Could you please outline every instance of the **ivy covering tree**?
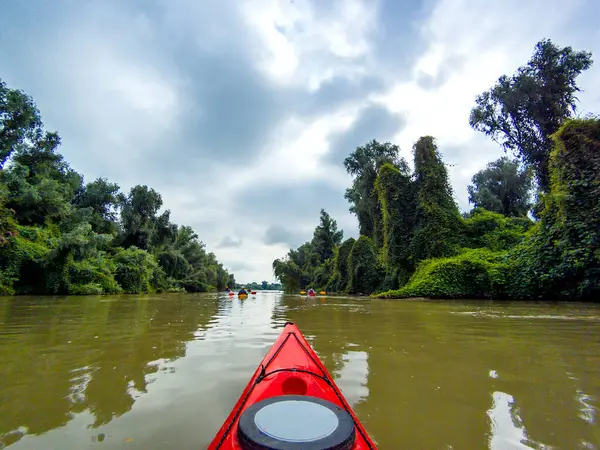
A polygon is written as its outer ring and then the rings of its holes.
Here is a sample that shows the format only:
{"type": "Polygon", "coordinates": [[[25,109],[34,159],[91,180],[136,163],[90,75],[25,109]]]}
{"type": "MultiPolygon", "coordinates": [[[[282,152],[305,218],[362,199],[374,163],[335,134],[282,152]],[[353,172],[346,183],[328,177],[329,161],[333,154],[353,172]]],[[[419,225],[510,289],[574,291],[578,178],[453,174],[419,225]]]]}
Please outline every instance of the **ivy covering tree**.
{"type": "Polygon", "coordinates": [[[73,170],[58,151],[60,140],[58,133],[45,131],[38,111],[32,99],[23,92],[9,88],[0,79],[0,294],[86,294],[141,293],[160,291],[204,291],[220,289],[236,281],[206,248],[190,227],[177,225],[169,221],[169,209],[159,214],[162,204],[161,194],[146,186],[134,186],[125,196],[117,185],[103,178],[84,184],[83,176],[73,170]]]}
{"type": "Polygon", "coordinates": [[[389,163],[395,165],[400,164],[404,161],[399,160],[399,147],[390,143],[380,143],[376,140],[372,140],[364,146],[359,147],[344,160],[344,165],[348,173],[355,177],[352,186],[346,190],[345,196],[351,203],[350,211],[356,214],[358,219],[360,234],[371,237],[378,246],[382,241],[381,218],[381,211],[376,192],[374,189],[378,171],[383,165],[389,163]]]}
{"type": "Polygon", "coordinates": [[[414,261],[419,261],[427,258],[451,255],[457,253],[461,234],[461,220],[458,208],[454,200],[446,168],[439,153],[433,137],[426,136],[419,139],[414,146],[415,181],[417,196],[415,226],[409,247],[414,261]]]}
{"type": "MultiPolygon", "coordinates": [[[[560,48],[546,40],[539,43],[530,62],[511,78],[503,76],[495,87],[478,98],[471,116],[471,125],[483,131],[520,156],[522,162],[505,157],[491,163],[474,175],[467,191],[474,210],[461,215],[454,199],[446,167],[433,137],[424,135],[413,145],[414,167],[412,173],[394,144],[372,141],[357,148],[345,161],[346,170],[355,178],[345,195],[358,219],[360,236],[331,246],[332,239],[312,239],[273,264],[275,274],[288,292],[309,288],[393,298],[420,296],[438,298],[488,298],[597,300],[600,290],[600,119],[569,119],[575,110],[576,76],[591,66],[591,55],[586,52],[575,52],[570,47],[560,48]],[[534,172],[538,180],[538,221],[534,222],[528,217],[534,172]]],[[[323,219],[314,236],[322,234],[323,219]]]]}

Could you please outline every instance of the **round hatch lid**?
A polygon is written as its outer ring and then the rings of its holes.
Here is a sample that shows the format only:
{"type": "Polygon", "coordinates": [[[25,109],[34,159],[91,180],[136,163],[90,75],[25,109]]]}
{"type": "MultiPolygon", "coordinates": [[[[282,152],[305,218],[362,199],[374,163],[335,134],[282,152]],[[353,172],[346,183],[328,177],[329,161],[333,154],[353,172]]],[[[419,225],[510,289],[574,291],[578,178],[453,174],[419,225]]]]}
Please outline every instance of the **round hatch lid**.
{"type": "Polygon", "coordinates": [[[238,437],[242,446],[246,450],[291,450],[295,449],[312,450],[344,450],[351,449],[355,440],[355,429],[352,417],[344,409],[333,403],[316,397],[303,395],[281,395],[255,403],[244,411],[240,417],[238,428],[238,437]]]}

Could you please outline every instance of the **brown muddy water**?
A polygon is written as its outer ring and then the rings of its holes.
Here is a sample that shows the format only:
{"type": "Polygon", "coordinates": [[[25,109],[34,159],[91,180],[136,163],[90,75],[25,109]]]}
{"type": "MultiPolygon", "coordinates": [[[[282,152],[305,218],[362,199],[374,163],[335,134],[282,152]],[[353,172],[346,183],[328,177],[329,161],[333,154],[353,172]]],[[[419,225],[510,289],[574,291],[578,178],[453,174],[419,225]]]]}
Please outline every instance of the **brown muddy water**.
{"type": "Polygon", "coordinates": [[[243,300],[219,294],[100,297],[36,297],[0,298],[0,449],[205,449],[286,321],[296,322],[331,373],[380,449],[600,449],[600,309],[599,305],[457,301],[390,301],[337,297],[307,299],[278,292],[262,292],[243,300]]]}

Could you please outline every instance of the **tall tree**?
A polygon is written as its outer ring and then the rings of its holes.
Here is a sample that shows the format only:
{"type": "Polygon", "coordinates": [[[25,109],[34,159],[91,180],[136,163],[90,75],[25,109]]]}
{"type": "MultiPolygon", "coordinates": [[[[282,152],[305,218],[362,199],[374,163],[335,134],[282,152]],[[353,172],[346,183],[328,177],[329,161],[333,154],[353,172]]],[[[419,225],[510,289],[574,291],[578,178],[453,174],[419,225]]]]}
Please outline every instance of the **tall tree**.
{"type": "Polygon", "coordinates": [[[119,202],[119,186],[115,183],[110,183],[104,178],[99,178],[96,180],[86,184],[84,188],[77,194],[74,200],[74,204],[80,208],[92,208],[92,216],[90,222],[94,231],[101,233],[111,233],[117,231],[117,210],[119,202]]]}
{"type": "Polygon", "coordinates": [[[336,250],[334,261],[333,273],[328,282],[328,289],[336,291],[344,291],[348,284],[348,259],[351,251],[356,241],[354,238],[350,237],[340,244],[340,245],[336,250]]]}
{"type": "Polygon", "coordinates": [[[37,137],[37,139],[19,147],[14,153],[10,170],[5,169],[1,172],[0,179],[8,188],[7,206],[15,211],[19,223],[27,225],[42,225],[46,220],[60,222],[72,213],[71,203],[76,195],[82,188],[83,177],[74,171],[57,151],[60,142],[60,138],[57,133],[47,133],[37,137]]]}
{"type": "Polygon", "coordinates": [[[518,154],[524,162],[534,168],[540,188],[545,192],[549,186],[548,163],[552,144],[550,136],[557,131],[563,122],[575,112],[578,88],[576,80],[580,73],[590,68],[592,64],[591,53],[584,51],[575,51],[570,47],[559,48],[551,40],[543,40],[537,43],[534,53],[527,65],[519,68],[511,78],[503,74],[491,89],[478,96],[470,115],[470,126],[485,133],[505,148],[518,154]]]}
{"type": "Polygon", "coordinates": [[[128,196],[122,200],[121,221],[124,233],[124,246],[128,247],[132,245],[145,250],[150,247],[152,236],[154,229],[156,214],[162,205],[162,198],[160,194],[154,190],[145,186],[137,185],[132,188],[128,196]]]}
{"type": "Polygon", "coordinates": [[[343,161],[348,173],[355,177],[352,186],[346,190],[345,197],[352,205],[349,210],[356,214],[359,222],[359,230],[361,235],[373,238],[376,246],[380,247],[383,242],[381,226],[382,218],[377,193],[373,190],[379,168],[388,162],[398,167],[407,163],[399,157],[399,147],[388,142],[383,143],[373,140],[363,146],[359,146],[343,161]]]}
{"type": "Polygon", "coordinates": [[[19,90],[8,88],[4,81],[0,80],[0,169],[2,168],[11,155],[26,139],[33,140],[41,133],[42,122],[38,110],[30,96],[19,90]]]}
{"type": "Polygon", "coordinates": [[[408,170],[400,170],[387,163],[380,170],[375,184],[383,216],[383,244],[382,255],[385,263],[395,268],[401,268],[407,270],[411,270],[411,264],[409,260],[409,245],[413,236],[415,224],[416,200],[416,192],[415,185],[408,170]]]}
{"type": "Polygon", "coordinates": [[[319,263],[323,263],[334,255],[335,248],[340,245],[343,237],[343,231],[337,229],[337,222],[323,209],[320,210],[320,223],[315,229],[313,236],[312,243],[313,250],[319,255],[319,263]]]}
{"type": "Polygon", "coordinates": [[[371,239],[365,236],[360,236],[353,245],[348,257],[348,283],[347,290],[352,293],[364,293],[368,294],[374,292],[377,288],[382,280],[382,272],[377,260],[377,251],[371,239]]]}
{"type": "Polygon", "coordinates": [[[456,252],[461,233],[461,219],[451,188],[446,167],[441,158],[433,137],[427,136],[421,138],[414,144],[415,172],[415,184],[417,195],[414,236],[411,242],[411,257],[414,262],[428,258],[452,255],[456,252]]]}
{"type": "Polygon", "coordinates": [[[507,157],[503,157],[488,164],[486,168],[476,173],[472,178],[472,184],[467,187],[470,202],[476,207],[480,207],[493,212],[497,212],[506,216],[526,216],[531,206],[532,170],[521,168],[518,160],[511,160],[507,157]]]}

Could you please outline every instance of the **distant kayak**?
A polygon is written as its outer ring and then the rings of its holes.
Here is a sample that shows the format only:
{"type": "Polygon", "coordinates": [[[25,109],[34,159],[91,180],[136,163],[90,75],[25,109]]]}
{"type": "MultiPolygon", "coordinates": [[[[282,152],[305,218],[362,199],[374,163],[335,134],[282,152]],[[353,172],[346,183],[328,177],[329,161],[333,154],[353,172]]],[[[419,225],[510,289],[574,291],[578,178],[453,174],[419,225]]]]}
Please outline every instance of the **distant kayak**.
{"type": "Polygon", "coordinates": [[[234,407],[209,446],[209,450],[225,449],[244,450],[292,450],[296,449],[327,450],[376,449],[375,445],[312,348],[295,324],[288,322],[279,336],[256,370],[234,407]]]}

